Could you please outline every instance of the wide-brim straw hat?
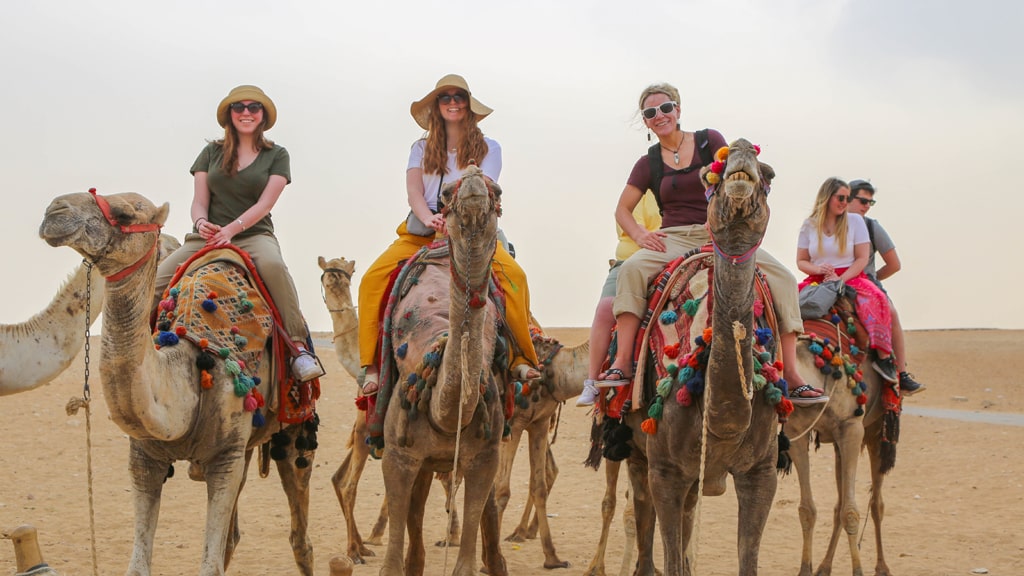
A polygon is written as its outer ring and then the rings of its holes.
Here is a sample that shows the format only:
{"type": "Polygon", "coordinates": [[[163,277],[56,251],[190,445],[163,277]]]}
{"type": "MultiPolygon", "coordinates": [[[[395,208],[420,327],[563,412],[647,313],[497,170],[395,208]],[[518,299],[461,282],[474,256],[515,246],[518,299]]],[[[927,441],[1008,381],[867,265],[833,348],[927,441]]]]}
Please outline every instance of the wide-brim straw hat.
{"type": "Polygon", "coordinates": [[[429,118],[431,107],[437,106],[437,96],[445,89],[454,87],[465,91],[469,96],[471,112],[475,115],[478,122],[494,111],[482,103],[474,97],[465,80],[461,75],[449,74],[440,79],[436,84],[435,89],[430,92],[423,98],[411,104],[410,111],[417,124],[425,130],[429,130],[429,118]]]}
{"type": "Polygon", "coordinates": [[[241,85],[232,89],[229,93],[220,103],[217,109],[217,121],[221,127],[226,127],[230,121],[230,115],[229,106],[233,103],[249,100],[259,102],[264,106],[264,130],[268,130],[276,123],[276,107],[272,100],[258,87],[251,85],[241,85]]]}

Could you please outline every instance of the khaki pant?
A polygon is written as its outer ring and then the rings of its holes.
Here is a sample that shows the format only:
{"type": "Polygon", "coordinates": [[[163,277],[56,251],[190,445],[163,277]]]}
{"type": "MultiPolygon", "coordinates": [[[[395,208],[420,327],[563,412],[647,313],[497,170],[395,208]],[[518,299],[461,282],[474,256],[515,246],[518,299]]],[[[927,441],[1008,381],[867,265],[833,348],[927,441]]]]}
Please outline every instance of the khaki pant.
{"type": "MultiPolygon", "coordinates": [[[[232,243],[248,253],[256,266],[258,272],[280,314],[285,330],[293,341],[305,342],[308,335],[308,330],[299,306],[297,292],[288,269],[283,260],[279,243],[275,236],[268,234],[256,234],[256,235],[233,239],[232,243]]],[[[186,236],[183,245],[160,264],[157,271],[155,300],[159,301],[178,267],[206,245],[206,241],[198,234],[192,232],[186,236]]]]}
{"type": "MultiPolygon", "coordinates": [[[[665,253],[642,248],[625,261],[620,268],[613,310],[616,317],[627,312],[642,318],[648,309],[647,288],[650,280],[662,270],[667,263],[708,242],[710,238],[704,225],[688,225],[661,229],[668,234],[663,240],[667,249],[665,253]]],[[[766,277],[773,296],[775,310],[779,323],[781,333],[802,333],[803,325],[799,310],[797,280],[788,269],[763,249],[757,249],[756,262],[766,277]]]]}
{"type": "MultiPolygon", "coordinates": [[[[404,221],[396,230],[398,237],[377,259],[364,274],[359,287],[358,301],[360,366],[376,365],[378,336],[381,326],[379,319],[382,301],[390,275],[401,261],[410,258],[422,247],[434,242],[434,237],[423,237],[409,234],[404,221]]],[[[527,362],[533,367],[539,364],[529,331],[529,292],[525,273],[499,241],[492,263],[492,269],[506,296],[506,320],[523,355],[512,359],[512,366],[527,362]]]]}

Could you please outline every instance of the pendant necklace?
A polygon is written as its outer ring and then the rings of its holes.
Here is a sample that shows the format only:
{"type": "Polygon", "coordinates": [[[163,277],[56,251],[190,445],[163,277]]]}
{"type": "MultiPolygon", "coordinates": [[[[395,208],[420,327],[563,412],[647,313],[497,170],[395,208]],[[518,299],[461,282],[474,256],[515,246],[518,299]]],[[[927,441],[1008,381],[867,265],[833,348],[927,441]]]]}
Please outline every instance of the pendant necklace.
{"type": "Polygon", "coordinates": [[[678,166],[680,162],[679,153],[678,153],[686,139],[685,136],[685,132],[682,132],[682,137],[679,144],[675,150],[671,150],[663,145],[660,146],[667,151],[671,151],[673,154],[674,163],[678,166]]]}

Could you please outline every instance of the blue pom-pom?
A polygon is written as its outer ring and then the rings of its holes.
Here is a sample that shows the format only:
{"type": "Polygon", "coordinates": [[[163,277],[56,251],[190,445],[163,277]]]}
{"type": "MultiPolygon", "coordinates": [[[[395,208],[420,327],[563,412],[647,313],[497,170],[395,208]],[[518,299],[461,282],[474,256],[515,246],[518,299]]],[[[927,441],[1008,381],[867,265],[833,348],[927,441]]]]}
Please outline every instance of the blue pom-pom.
{"type": "Polygon", "coordinates": [[[158,343],[162,346],[171,346],[175,345],[179,343],[179,337],[175,333],[171,332],[160,332],[158,339],[158,343]]]}
{"type": "Polygon", "coordinates": [[[253,417],[252,424],[254,428],[260,428],[264,426],[266,422],[264,417],[262,413],[258,410],[253,413],[253,417]]]}
{"type": "Polygon", "coordinates": [[[418,374],[414,373],[410,373],[407,378],[407,386],[412,386],[416,384],[418,374]]]}
{"type": "Polygon", "coordinates": [[[694,339],[694,343],[698,346],[705,346],[705,343],[702,335],[699,336],[698,336],[694,339]]]}
{"type": "Polygon", "coordinates": [[[177,297],[180,293],[180,289],[177,287],[171,287],[169,291],[169,296],[173,298],[177,298],[177,297]]]}
{"type": "Polygon", "coordinates": [[[396,355],[401,359],[405,359],[408,349],[408,343],[402,343],[396,350],[396,355]]]}
{"type": "Polygon", "coordinates": [[[769,328],[759,328],[755,330],[758,343],[762,345],[766,345],[771,341],[772,337],[772,330],[769,328]]]}
{"type": "Polygon", "coordinates": [[[829,346],[831,345],[831,341],[830,338],[827,337],[823,339],[823,343],[825,346],[829,346]]]}
{"type": "Polygon", "coordinates": [[[831,320],[833,324],[839,324],[841,321],[841,317],[837,314],[833,313],[831,317],[831,320]]]}
{"type": "Polygon", "coordinates": [[[659,320],[661,324],[666,325],[670,325],[675,324],[678,319],[678,316],[676,312],[671,310],[666,310],[661,313],[659,320]]]}
{"type": "Polygon", "coordinates": [[[520,381],[516,381],[515,384],[515,392],[514,392],[516,396],[521,396],[522,392],[522,382],[520,381]]]}
{"type": "Polygon", "coordinates": [[[235,345],[239,348],[243,348],[247,346],[248,342],[247,338],[239,334],[235,334],[234,341],[235,345]]]}
{"type": "Polygon", "coordinates": [[[202,303],[202,308],[206,311],[211,313],[217,310],[217,304],[213,300],[209,299],[205,299],[202,303]]]}
{"type": "Polygon", "coordinates": [[[823,350],[822,346],[816,342],[810,344],[809,348],[810,352],[816,355],[820,355],[823,350]]]}
{"type": "Polygon", "coordinates": [[[856,345],[852,344],[850,346],[850,354],[854,356],[859,355],[860,353],[860,349],[856,345]]]}
{"type": "Polygon", "coordinates": [[[257,386],[261,383],[261,379],[257,376],[253,376],[252,378],[254,387],[255,386],[257,386]]]}
{"type": "Polygon", "coordinates": [[[441,354],[436,351],[432,351],[424,354],[424,364],[429,366],[436,367],[440,365],[441,358],[441,354]]]}
{"type": "Polygon", "coordinates": [[[832,370],[831,366],[828,364],[824,364],[819,370],[821,373],[826,375],[831,374],[832,370]]]}

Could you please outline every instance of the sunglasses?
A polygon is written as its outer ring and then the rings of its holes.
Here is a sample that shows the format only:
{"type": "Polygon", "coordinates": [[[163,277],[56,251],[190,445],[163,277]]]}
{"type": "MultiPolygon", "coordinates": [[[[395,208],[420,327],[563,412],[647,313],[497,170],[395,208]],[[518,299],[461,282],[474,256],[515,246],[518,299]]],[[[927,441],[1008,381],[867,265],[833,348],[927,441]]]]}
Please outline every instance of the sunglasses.
{"type": "Polygon", "coordinates": [[[876,204],[876,200],[863,197],[856,196],[851,199],[858,201],[863,205],[873,206],[876,204]]]}
{"type": "Polygon", "coordinates": [[[847,203],[851,196],[847,195],[835,195],[834,198],[836,198],[839,202],[843,203],[847,203]]]}
{"type": "Polygon", "coordinates": [[[645,119],[654,119],[657,115],[658,111],[660,110],[662,114],[668,115],[678,106],[676,102],[672,101],[668,101],[659,105],[660,106],[646,108],[642,110],[642,114],[645,119]]]}
{"type": "Polygon", "coordinates": [[[236,102],[229,105],[231,111],[240,114],[247,109],[250,114],[255,114],[263,110],[263,104],[256,102],[252,102],[247,105],[240,102],[236,102]]]}
{"type": "Polygon", "coordinates": [[[460,105],[466,103],[468,99],[468,95],[460,92],[453,94],[443,94],[439,95],[437,99],[440,104],[447,105],[453,102],[460,105]]]}

